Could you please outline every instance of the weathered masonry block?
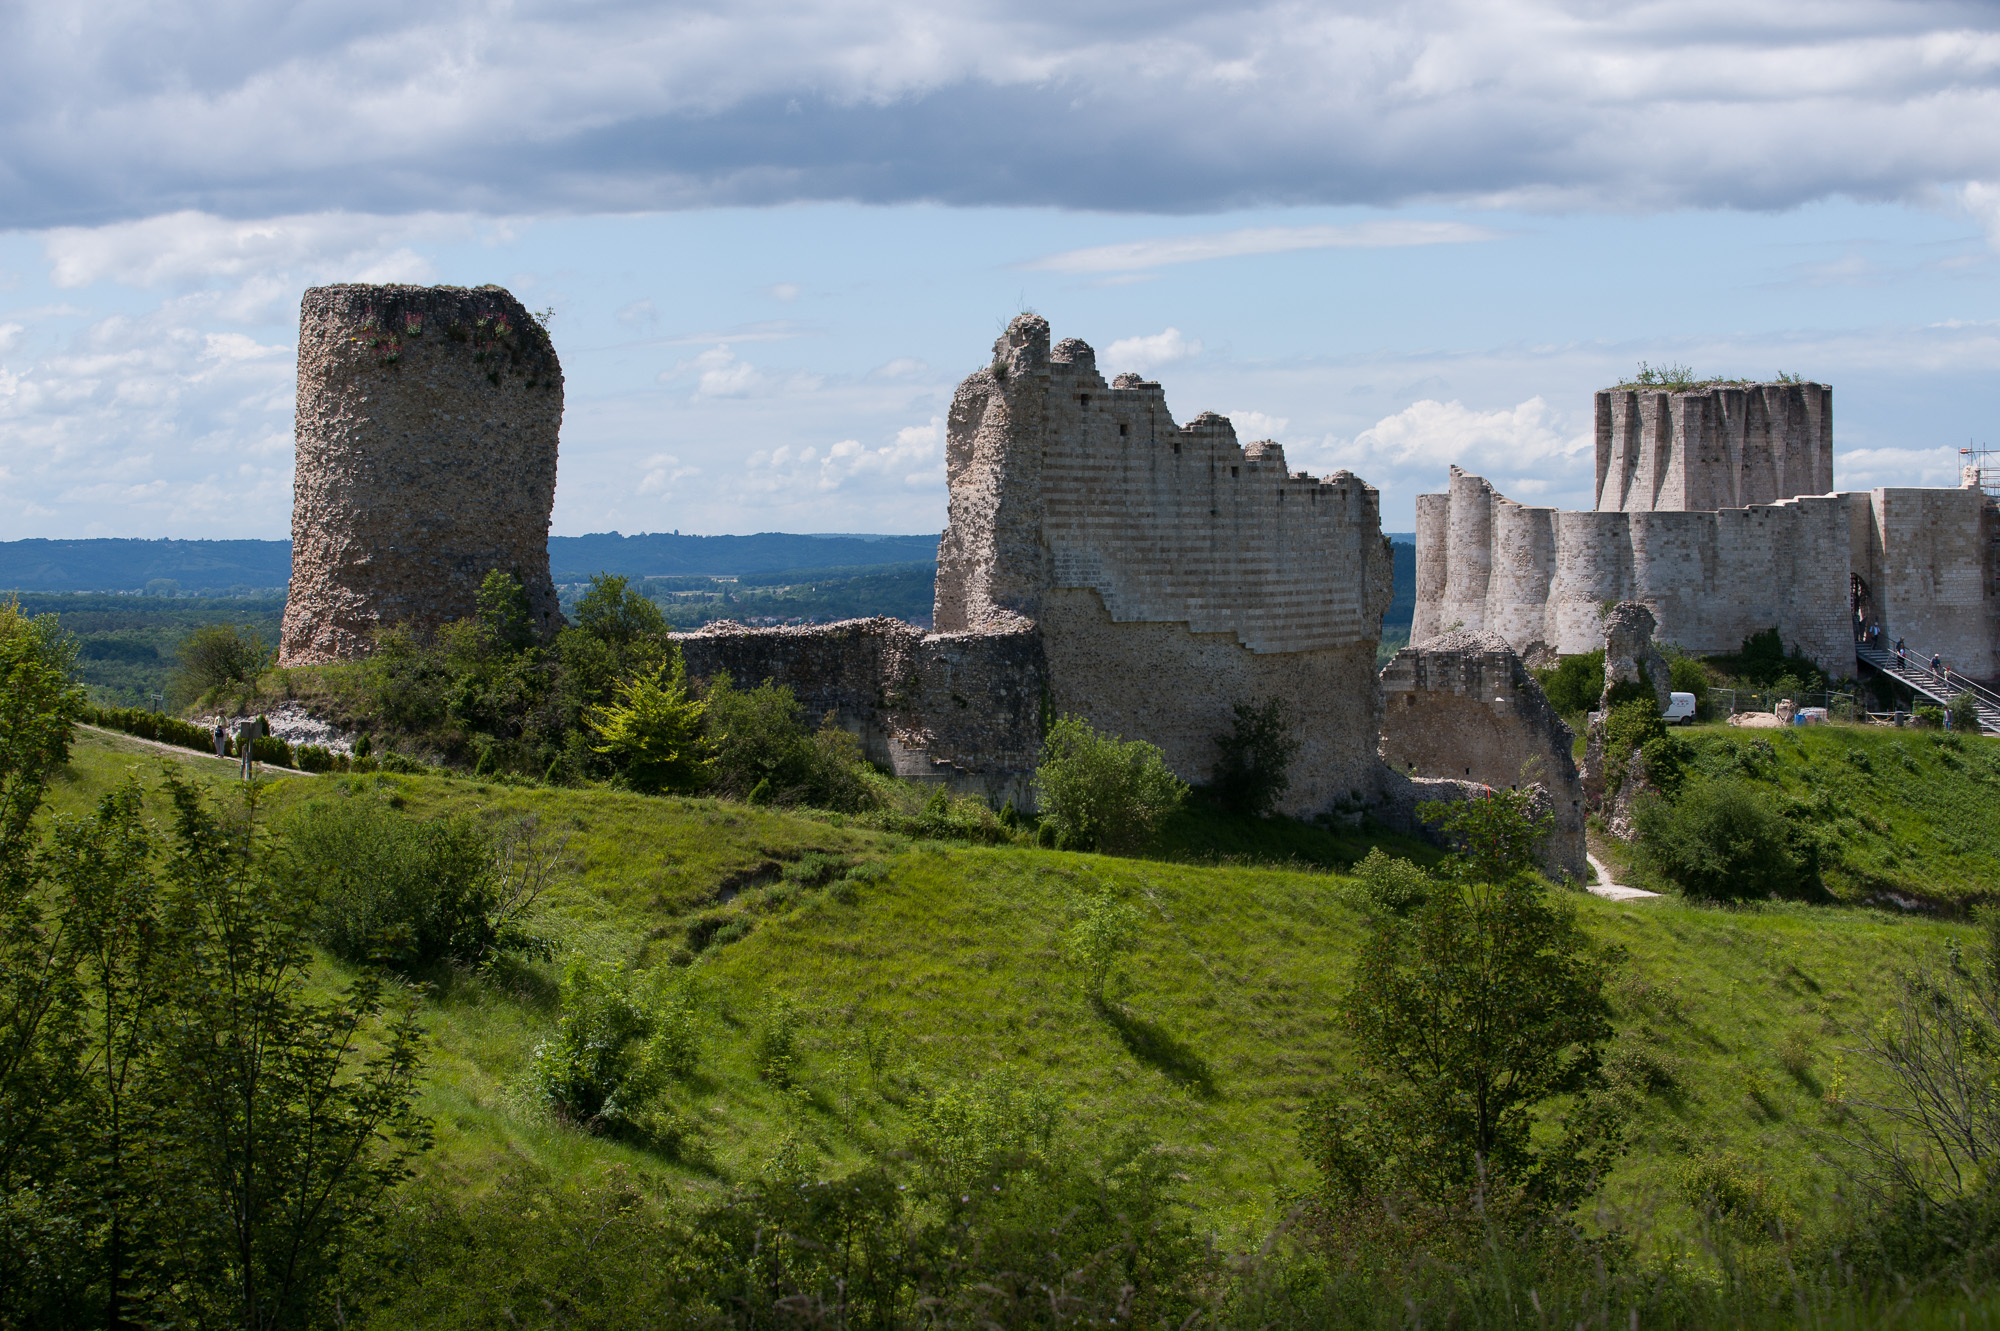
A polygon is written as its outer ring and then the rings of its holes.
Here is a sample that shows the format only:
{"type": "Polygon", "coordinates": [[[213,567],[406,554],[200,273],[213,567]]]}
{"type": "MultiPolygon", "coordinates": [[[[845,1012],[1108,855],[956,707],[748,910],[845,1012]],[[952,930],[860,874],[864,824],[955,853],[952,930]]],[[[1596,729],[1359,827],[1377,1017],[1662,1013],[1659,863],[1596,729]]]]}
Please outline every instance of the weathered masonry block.
{"type": "Polygon", "coordinates": [[[546,551],[563,403],[563,374],[547,334],[512,295],[500,288],[341,285],[309,289],[302,302],[298,369],[293,568],[279,659],[287,664],[307,664],[364,655],[380,626],[403,623],[422,635],[474,611],[474,593],[489,570],[502,569],[522,580],[535,623],[546,636],[561,624],[546,551]]]}
{"type": "Polygon", "coordinates": [[[1555,824],[1540,850],[1544,869],[1553,875],[1587,879],[1584,792],[1573,756],[1574,736],[1506,640],[1497,634],[1457,631],[1401,650],[1380,676],[1384,707],[1379,753],[1391,771],[1421,778],[1441,778],[1507,789],[1538,787],[1555,824]]]}
{"type": "Polygon", "coordinates": [[[1828,494],[1833,488],[1831,388],[1820,383],[1710,384],[1678,392],[1642,388],[1603,390],[1596,394],[1596,510],[1626,512],[1711,510],[1772,503],[1795,496],[1828,494]]]}

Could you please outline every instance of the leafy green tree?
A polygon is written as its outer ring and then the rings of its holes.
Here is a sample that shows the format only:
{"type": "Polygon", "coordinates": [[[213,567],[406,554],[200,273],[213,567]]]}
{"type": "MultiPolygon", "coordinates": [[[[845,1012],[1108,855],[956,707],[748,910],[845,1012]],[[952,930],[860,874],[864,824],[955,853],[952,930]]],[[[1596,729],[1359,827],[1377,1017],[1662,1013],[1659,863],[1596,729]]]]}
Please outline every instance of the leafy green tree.
{"type": "Polygon", "coordinates": [[[1273,698],[1260,705],[1238,702],[1233,705],[1233,725],[1230,733],[1217,737],[1218,758],[1209,791],[1224,809],[1245,816],[1261,817],[1270,814],[1291,786],[1290,769],[1302,747],[1280,700],[1273,698]]]}
{"type": "Polygon", "coordinates": [[[688,696],[684,663],[677,647],[673,647],[666,663],[652,672],[635,677],[621,687],[618,701],[587,714],[588,723],[600,740],[592,750],[610,761],[632,788],[643,792],[689,791],[701,788],[711,777],[715,762],[703,732],[704,703],[688,696]]]}
{"type": "Polygon", "coordinates": [[[790,687],[768,679],[754,689],[739,689],[726,671],[711,679],[704,695],[705,713],[704,732],[716,755],[714,786],[719,792],[760,803],[799,805],[850,812],[870,807],[874,798],[857,771],[862,759],[853,738],[836,726],[830,714],[816,734],[803,725],[803,710],[790,687]]]}
{"type": "Polygon", "coordinates": [[[1068,960],[1083,972],[1086,992],[1093,1002],[1101,1005],[1104,1001],[1104,989],[1112,967],[1119,957],[1131,951],[1137,943],[1141,916],[1132,907],[1107,891],[1092,894],[1084,902],[1079,919],[1063,936],[1063,951],[1068,960]]]}
{"type": "Polygon", "coordinates": [[[661,636],[668,630],[665,618],[656,604],[632,587],[627,577],[602,573],[592,578],[590,587],[574,606],[573,610],[578,629],[614,647],[623,647],[639,638],[661,636]]]}
{"type": "Polygon", "coordinates": [[[1974,695],[1969,692],[1962,692],[1953,696],[1947,709],[1952,730],[1959,732],[1980,733],[1981,723],[1974,695]]]}
{"type": "Polygon", "coordinates": [[[533,645],[537,637],[524,587],[518,578],[495,568],[488,573],[475,593],[476,620],[488,639],[503,650],[517,651],[533,645]]]}
{"type": "Polygon", "coordinates": [[[206,625],[193,630],[183,641],[179,650],[180,676],[184,685],[196,696],[232,684],[246,684],[255,680],[269,662],[271,653],[251,628],[228,625],[206,625]]]}
{"type": "Polygon", "coordinates": [[[1189,790],[1167,767],[1160,749],[1148,743],[1101,736],[1082,717],[1062,716],[1048,730],[1035,780],[1041,811],[1062,846],[1079,849],[1099,848],[1114,853],[1143,845],[1164,820],[1180,808],[1189,790]]]}
{"type": "Polygon", "coordinates": [[[75,640],[61,632],[54,614],[30,618],[19,613],[18,601],[0,602],[0,891],[10,896],[19,890],[26,871],[30,825],[42,805],[48,779],[67,762],[73,727],[86,699],[73,678],[76,653],[75,640]]]}
{"type": "Polygon", "coordinates": [[[174,811],[165,861],[161,933],[170,951],[160,1000],[146,1018],[145,1093],[153,1109],[149,1146],[160,1200],[157,1313],[226,1319],[245,1327],[321,1326],[354,1242],[380,1217],[390,1189],[408,1174],[408,1159],[429,1144],[427,1124],[412,1110],[423,1036],[410,1001],[392,996],[378,971],[364,971],[332,1000],[310,998],[312,904],[272,873],[255,821],[256,789],[247,788],[242,813],[229,818],[208,806],[197,789],[169,769],[164,780],[174,811]]]}
{"type": "Polygon", "coordinates": [[[1622,1146],[1622,1135],[1607,1105],[1594,1097],[1602,1046],[1613,1033],[1603,986],[1617,958],[1594,947],[1568,907],[1551,897],[1530,871],[1542,828],[1516,792],[1500,793],[1428,813],[1448,826],[1462,849],[1447,863],[1448,877],[1407,920],[1387,912],[1372,919],[1339,1010],[1363,1070],[1337,1093],[1318,1099],[1305,1116],[1305,1145],[1334,1202],[1398,1196],[1449,1209],[1479,1204],[1498,1217],[1567,1213],[1585,1198],[1622,1146]],[[1550,1102],[1577,1097],[1559,1118],[1550,1102]]]}
{"type": "Polygon", "coordinates": [[[1590,652],[1564,657],[1553,667],[1532,671],[1555,710],[1566,717],[1596,709],[1602,694],[1604,678],[1604,651],[1600,648],[1590,652]]]}
{"type": "Polygon", "coordinates": [[[1794,847],[1794,829],[1758,790],[1740,781],[1725,779],[1690,782],[1671,800],[1644,800],[1635,808],[1639,865],[1660,875],[1689,895],[1723,899],[1794,895],[1810,887],[1810,876],[1794,847]]]}
{"type": "Polygon", "coordinates": [[[1422,868],[1405,858],[1388,856],[1379,846],[1371,849],[1366,857],[1355,866],[1354,874],[1360,883],[1364,898],[1374,908],[1405,915],[1423,904],[1428,898],[1434,885],[1433,880],[1422,868]]]}

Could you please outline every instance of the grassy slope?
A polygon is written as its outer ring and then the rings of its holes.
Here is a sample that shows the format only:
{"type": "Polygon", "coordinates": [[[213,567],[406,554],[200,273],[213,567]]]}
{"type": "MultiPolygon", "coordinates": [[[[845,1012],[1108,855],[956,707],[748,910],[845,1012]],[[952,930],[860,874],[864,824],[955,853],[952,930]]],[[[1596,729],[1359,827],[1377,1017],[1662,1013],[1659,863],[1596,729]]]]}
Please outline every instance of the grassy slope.
{"type": "Polygon", "coordinates": [[[1677,732],[1697,746],[1700,770],[1739,777],[1776,793],[1817,804],[1816,824],[1832,833],[1834,851],[1823,873],[1829,888],[1845,900],[1861,901],[1887,893],[1956,909],[2000,894],[2000,739],[1881,727],[1838,724],[1781,730],[1747,730],[1714,724],[1677,732]]]}
{"type": "MultiPolygon", "coordinates": [[[[743,887],[727,908],[756,918],[748,938],[709,950],[687,971],[700,994],[705,1043],[701,1073],[677,1093],[679,1110],[705,1127],[695,1164],[674,1163],[552,1125],[536,1110],[526,1077],[534,1045],[554,1028],[551,963],[496,978],[443,977],[428,999],[437,1048],[424,1108],[437,1119],[439,1146],[425,1167],[477,1189],[510,1160],[531,1160],[568,1174],[623,1161],[665,1177],[675,1189],[712,1190],[759,1167],[789,1134],[819,1150],[826,1170],[901,1141],[915,1094],[1003,1067],[1055,1090],[1087,1131],[1140,1122],[1175,1148],[1206,1220],[1228,1235],[1245,1235],[1273,1217],[1277,1192],[1305,1181],[1291,1114],[1345,1059],[1331,1011],[1363,924],[1331,874],[1288,869],[1196,866],[1021,849],[951,847],[721,802],[481,785],[463,779],[367,777],[288,779],[269,791],[274,813],[303,798],[386,798],[422,815],[452,807],[501,817],[529,811],[573,833],[582,879],[550,899],[543,928],[563,946],[657,970],[726,880],[743,887]],[[1079,894],[1104,887],[1127,896],[1147,917],[1141,948],[1121,966],[1105,1013],[1087,1003],[1057,944],[1079,894]],[[825,889],[774,901],[772,867],[811,850],[886,867],[846,905],[825,889]],[[783,1091],[756,1076],[756,1033],[774,999],[792,999],[801,1010],[802,1090],[783,1091]]],[[[1664,1197],[1681,1162],[1706,1150],[1727,1149],[1801,1199],[1824,1182],[1812,1154],[1837,1049],[1878,1012],[1899,956],[1950,932],[1949,926],[1874,911],[1797,907],[1722,912],[1667,900],[1619,905],[1581,896],[1577,905],[1592,932],[1632,954],[1618,998],[1625,1041],[1675,1072],[1677,1092],[1630,1097],[1636,1144],[1614,1181],[1612,1198],[1678,1230],[1688,1216],[1664,1197]],[[1812,1067],[1796,1079],[1781,1070],[1775,1049],[1795,1027],[1813,1044],[1812,1067]]],[[[120,738],[83,733],[57,806],[73,812],[127,770],[148,771],[155,756],[120,738]]],[[[1869,1078],[1848,1058],[1849,1094],[1866,1092],[1869,1078]]],[[[193,760],[204,776],[225,782],[224,765],[193,760]]]]}

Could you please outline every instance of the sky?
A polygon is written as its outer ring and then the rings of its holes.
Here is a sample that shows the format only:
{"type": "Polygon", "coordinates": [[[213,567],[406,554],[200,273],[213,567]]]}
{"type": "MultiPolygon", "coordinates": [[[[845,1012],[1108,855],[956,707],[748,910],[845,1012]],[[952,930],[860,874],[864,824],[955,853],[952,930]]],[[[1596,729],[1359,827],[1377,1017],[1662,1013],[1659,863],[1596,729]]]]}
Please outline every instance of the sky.
{"type": "Polygon", "coordinates": [[[1022,309],[1097,347],[1100,368],[1158,378],[1178,419],[1221,410],[1245,439],[1277,438],[1295,469],[1353,471],[1381,489],[1385,530],[1411,530],[1414,495],[1440,489],[1455,462],[1529,503],[1590,506],[1592,393],[1649,362],[1732,378],[1796,374],[1833,384],[1838,486],[1955,484],[1961,446],[2000,442],[1992,417],[2000,350],[2000,8],[1926,3],[1181,3],[1038,6],[837,0],[733,3],[23,0],[0,8],[0,537],[285,537],[290,531],[295,340],[302,290],[336,280],[503,285],[547,319],[567,380],[553,532],[936,532],[946,517],[942,427],[954,387],[1022,309]]]}

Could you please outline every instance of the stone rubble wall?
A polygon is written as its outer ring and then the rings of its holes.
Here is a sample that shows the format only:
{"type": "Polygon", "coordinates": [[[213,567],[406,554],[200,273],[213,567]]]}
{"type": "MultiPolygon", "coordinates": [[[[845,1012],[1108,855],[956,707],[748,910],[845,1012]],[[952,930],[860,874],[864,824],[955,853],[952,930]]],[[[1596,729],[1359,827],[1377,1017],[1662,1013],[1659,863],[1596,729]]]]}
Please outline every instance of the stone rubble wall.
{"type": "Polygon", "coordinates": [[[281,664],[309,664],[366,655],[378,627],[401,622],[422,635],[474,611],[474,593],[489,570],[502,569],[523,581],[534,621],[546,638],[562,624],[546,552],[564,394],[561,368],[547,334],[512,295],[500,288],[342,285],[309,289],[302,300],[298,365],[292,578],[281,638],[281,664]]]}
{"type": "Polygon", "coordinates": [[[1417,560],[1418,597],[1411,638],[1418,641],[1451,627],[1497,632],[1532,662],[1593,650],[1601,644],[1604,605],[1627,600],[1643,602],[1658,620],[1657,637],[1695,653],[1734,652],[1750,634],[1777,626],[1786,641],[1838,676],[1852,673],[1853,639],[1848,611],[1851,496],[1823,495],[1713,512],[1571,512],[1523,506],[1502,496],[1485,480],[1453,467],[1448,495],[1420,497],[1417,560]]]}
{"type": "Polygon", "coordinates": [[[1602,390],[1596,394],[1596,510],[1628,512],[1711,510],[1767,504],[1798,496],[1828,494],[1834,487],[1831,387],[1816,383],[1710,384],[1681,392],[1645,388],[1602,390]]]}
{"type": "Polygon", "coordinates": [[[996,343],[992,362],[959,385],[946,434],[951,519],[941,542],[934,620],[940,631],[987,632],[1033,628],[1042,638],[1051,705],[1113,733],[1157,743],[1183,779],[1205,781],[1213,768],[1215,738],[1231,728],[1233,703],[1279,698],[1290,706],[1305,746],[1284,811],[1309,814],[1376,788],[1374,654],[1393,579],[1375,490],[1344,471],[1322,480],[1290,471],[1275,442],[1239,446],[1229,420],[1209,413],[1178,426],[1158,384],[1126,374],[1107,384],[1088,345],[1073,338],[1051,346],[1046,321],[1022,315],[996,343]]]}
{"type": "Polygon", "coordinates": [[[1557,714],[1519,656],[1498,633],[1457,631],[1401,650],[1380,673],[1383,712],[1378,753],[1390,770],[1414,778],[1441,779],[1507,789],[1538,787],[1556,826],[1542,848],[1543,868],[1552,875],[1587,879],[1584,791],[1573,753],[1575,735],[1557,714]]]}
{"type": "Polygon", "coordinates": [[[1040,751],[1043,674],[1040,637],[1032,632],[985,634],[931,634],[896,619],[882,617],[823,625],[752,628],[724,621],[675,636],[691,678],[705,681],[725,671],[740,688],[754,688],[769,680],[791,688],[803,707],[807,724],[818,725],[831,713],[835,724],[859,736],[866,756],[904,778],[940,782],[956,793],[980,795],[996,809],[1009,800],[1022,809],[1033,808],[1031,778],[1040,751]]]}

